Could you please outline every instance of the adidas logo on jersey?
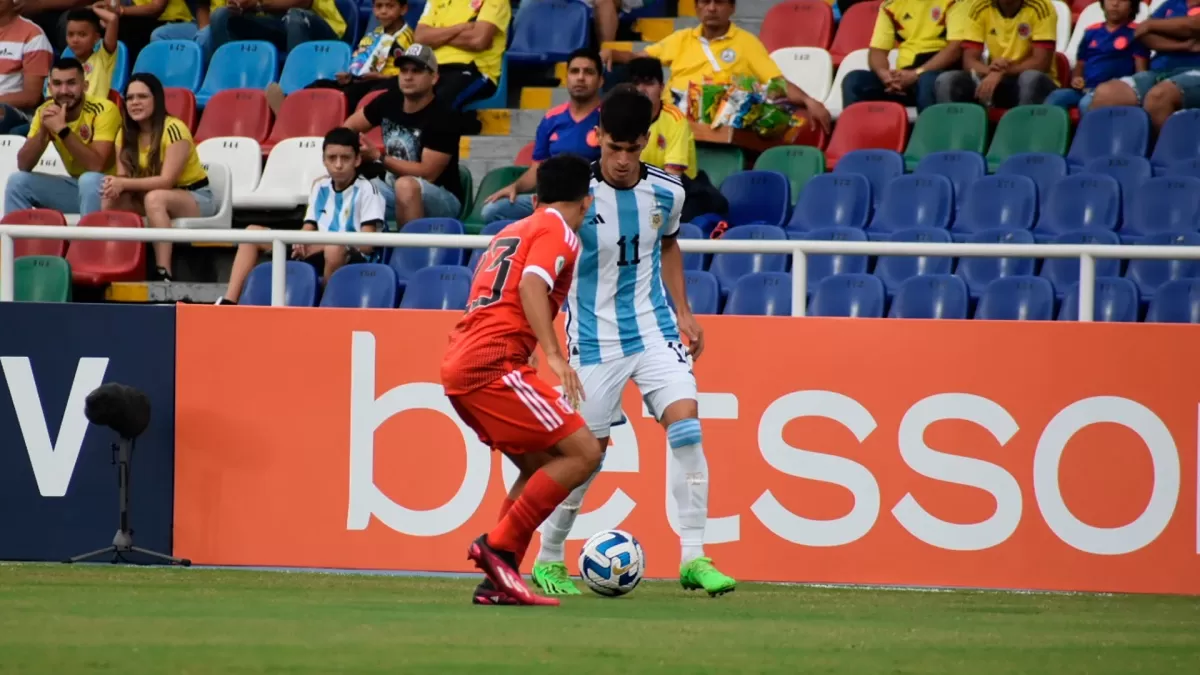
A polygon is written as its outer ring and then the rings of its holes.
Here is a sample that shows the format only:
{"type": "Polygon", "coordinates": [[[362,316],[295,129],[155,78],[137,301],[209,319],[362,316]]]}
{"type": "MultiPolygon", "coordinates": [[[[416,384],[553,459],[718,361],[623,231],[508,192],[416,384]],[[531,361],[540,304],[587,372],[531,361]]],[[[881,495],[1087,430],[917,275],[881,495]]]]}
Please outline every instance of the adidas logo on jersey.
{"type": "Polygon", "coordinates": [[[906,12],[902,20],[909,21],[907,20],[912,20],[912,16],[911,14],[906,12]]]}
{"type": "Polygon", "coordinates": [[[603,218],[600,214],[596,214],[591,218],[590,224],[596,225],[597,224],[605,224],[605,220],[603,218]]]}

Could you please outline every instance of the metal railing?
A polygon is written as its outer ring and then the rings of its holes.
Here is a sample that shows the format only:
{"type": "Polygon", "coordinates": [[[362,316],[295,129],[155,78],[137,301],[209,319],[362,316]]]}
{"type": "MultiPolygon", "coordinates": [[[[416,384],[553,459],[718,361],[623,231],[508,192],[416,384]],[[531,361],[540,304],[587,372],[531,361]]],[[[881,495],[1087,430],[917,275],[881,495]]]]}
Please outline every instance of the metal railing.
{"type": "MultiPolygon", "coordinates": [[[[1100,259],[1200,259],[1200,247],[1184,246],[1138,245],[987,244],[776,240],[700,240],[682,239],[680,243],[682,251],[690,253],[765,253],[790,255],[792,259],[792,316],[805,316],[807,292],[807,256],[814,255],[1058,258],[1078,258],[1080,262],[1079,321],[1092,321],[1094,313],[1095,260],[1100,259]]],[[[12,225],[0,225],[0,301],[13,301],[14,239],[87,240],[192,243],[250,243],[271,246],[272,278],[271,305],[283,306],[285,297],[287,244],[471,249],[486,248],[492,237],[484,235],[404,234],[400,233],[330,233],[276,230],[198,230],[12,225]]]]}

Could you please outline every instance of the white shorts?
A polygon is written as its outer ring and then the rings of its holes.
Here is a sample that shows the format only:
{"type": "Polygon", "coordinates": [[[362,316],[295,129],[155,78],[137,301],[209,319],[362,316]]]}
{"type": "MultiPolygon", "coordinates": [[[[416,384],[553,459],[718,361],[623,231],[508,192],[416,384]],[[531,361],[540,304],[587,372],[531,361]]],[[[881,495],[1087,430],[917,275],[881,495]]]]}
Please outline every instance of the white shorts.
{"type": "Polygon", "coordinates": [[[628,381],[632,379],[638,388],[647,407],[657,419],[666,408],[677,401],[697,398],[697,387],[687,346],[680,342],[649,342],[641,353],[600,364],[580,366],[577,357],[573,357],[571,365],[576,369],[584,389],[585,400],[580,403],[579,411],[591,431],[599,438],[607,438],[611,427],[624,421],[621,407],[622,395],[628,381]]]}

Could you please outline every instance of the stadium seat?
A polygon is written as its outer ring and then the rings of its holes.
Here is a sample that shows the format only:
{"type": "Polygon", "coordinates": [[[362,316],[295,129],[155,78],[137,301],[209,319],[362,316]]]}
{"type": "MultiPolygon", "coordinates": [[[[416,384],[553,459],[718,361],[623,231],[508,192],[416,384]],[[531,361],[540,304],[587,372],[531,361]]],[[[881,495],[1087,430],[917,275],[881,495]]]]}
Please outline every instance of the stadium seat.
{"type": "Polygon", "coordinates": [[[1115,156],[1128,156],[1145,157],[1150,139],[1150,122],[1147,114],[1141,107],[1123,106],[1097,108],[1082,116],[1067,156],[1067,161],[1071,171],[1079,171],[1093,159],[1115,156]]]}
{"type": "MultiPolygon", "coordinates": [[[[1137,322],[1140,302],[1136,285],[1128,279],[1112,277],[1096,277],[1094,289],[1093,320],[1101,322],[1137,322]]],[[[1058,316],[1059,320],[1074,321],[1078,320],[1079,286],[1077,281],[1067,288],[1058,316]]]]}
{"type": "MultiPolygon", "coordinates": [[[[449,248],[427,248],[397,247],[392,249],[389,264],[397,273],[400,284],[405,285],[419,269],[441,265],[459,266],[463,264],[463,253],[461,249],[449,248]]],[[[405,234],[464,234],[463,225],[457,220],[446,218],[425,218],[407,222],[400,231],[405,234]]]]}
{"type": "Polygon", "coordinates": [[[473,210],[474,204],[474,190],[473,177],[471,173],[465,166],[459,169],[459,176],[460,188],[463,198],[458,215],[459,219],[465,218],[473,210]]]}
{"type": "Polygon", "coordinates": [[[832,84],[833,64],[830,55],[825,49],[818,47],[787,47],[771,52],[770,57],[779,68],[786,80],[798,87],[808,95],[820,101],[828,96],[832,84]]]}
{"type": "Polygon", "coordinates": [[[934,174],[944,176],[950,180],[953,185],[955,214],[961,209],[970,187],[979,179],[986,175],[986,163],[982,154],[971,151],[941,151],[931,153],[922,158],[914,173],[920,175],[934,174]]]}
{"type": "Polygon", "coordinates": [[[4,197],[7,185],[7,176],[18,171],[17,155],[27,140],[24,136],[16,135],[0,135],[0,204],[4,204],[4,197]]]}
{"type": "MultiPolygon", "coordinates": [[[[1069,258],[1047,258],[1043,263],[1040,275],[1050,281],[1056,290],[1057,296],[1061,298],[1069,287],[1079,281],[1080,263],[1078,256],[1069,258]]],[[[1117,235],[1113,231],[1102,229],[1079,229],[1057,235],[1048,241],[1055,244],[1096,245],[1116,245],[1120,243],[1117,235]]],[[[1095,277],[1116,277],[1120,275],[1120,260],[1107,258],[1094,258],[1095,277]]]]}
{"type": "Polygon", "coordinates": [[[343,43],[350,47],[357,46],[360,34],[359,29],[361,24],[359,7],[356,0],[335,0],[335,7],[342,16],[346,24],[344,33],[341,39],[343,43]]]}
{"type": "Polygon", "coordinates": [[[1070,40],[1072,28],[1072,12],[1069,6],[1060,0],[1053,0],[1052,3],[1056,12],[1056,43],[1055,48],[1057,52],[1064,52],[1067,48],[1070,40]]]}
{"type": "MultiPolygon", "coordinates": [[[[954,258],[937,256],[879,256],[874,273],[880,278],[889,294],[897,293],[901,285],[909,278],[922,275],[949,275],[952,271],[954,258]]],[[[935,228],[916,228],[893,232],[887,241],[895,242],[928,243],[951,243],[951,236],[947,230],[935,228]]]]}
{"type": "Polygon", "coordinates": [[[882,150],[867,149],[852,151],[846,154],[833,170],[833,174],[860,174],[868,179],[871,185],[872,204],[876,207],[880,204],[887,184],[904,173],[904,165],[902,156],[892,150],[882,150]]]}
{"type": "MultiPolygon", "coordinates": [[[[513,222],[512,220],[499,220],[489,223],[482,228],[477,234],[493,237],[505,227],[513,222]]],[[[467,267],[474,271],[487,249],[485,248],[478,248],[474,249],[470,249],[470,253],[463,253],[468,260],[467,267]]],[[[686,254],[685,255],[685,269],[687,269],[686,254]]]]}
{"type": "MultiPolygon", "coordinates": [[[[808,254],[807,259],[807,288],[811,294],[821,280],[832,275],[852,273],[866,273],[868,265],[868,255],[821,254],[808,254]]],[[[789,238],[798,240],[819,241],[867,241],[866,235],[861,229],[844,227],[827,227],[809,231],[789,233],[789,238]]]]}
{"type": "Polygon", "coordinates": [[[1175,161],[1160,170],[1159,175],[1165,177],[1184,176],[1200,178],[1200,157],[1190,159],[1175,161]]]}
{"type": "Polygon", "coordinates": [[[300,43],[288,55],[278,82],[285,94],[289,95],[318,80],[333,80],[338,72],[347,72],[351,57],[351,48],[346,42],[332,40],[322,40],[300,43]]]}
{"type": "Polygon", "coordinates": [[[149,73],[155,75],[165,88],[179,88],[194,92],[200,89],[204,67],[204,55],[198,43],[192,40],[157,40],[149,43],[141,50],[133,67],[133,73],[149,73]]]}
{"type": "MultiPolygon", "coordinates": [[[[705,254],[699,253],[683,253],[683,265],[685,270],[703,270],[705,266],[705,254]]],[[[679,232],[678,239],[705,239],[704,232],[700,227],[690,223],[681,223],[679,232]]]]}
{"type": "Polygon", "coordinates": [[[268,41],[237,41],[225,44],[218,48],[211,58],[206,75],[196,97],[198,107],[202,109],[206,107],[213,96],[219,92],[231,89],[247,89],[262,92],[268,84],[275,81],[279,70],[277,49],[268,41]]]}
{"type": "Polygon", "coordinates": [[[1035,183],[1027,177],[1018,175],[994,175],[983,177],[973,183],[958,211],[956,220],[951,230],[957,241],[975,232],[997,228],[1029,229],[1033,226],[1037,203],[1035,183]]]}
{"type": "Polygon", "coordinates": [[[1047,197],[1052,186],[1060,179],[1067,175],[1067,165],[1065,159],[1060,155],[1036,152],[1011,154],[994,172],[998,175],[1023,175],[1033,180],[1036,187],[1039,203],[1047,197]]]}
{"type": "Polygon", "coordinates": [[[473,275],[471,270],[460,265],[434,265],[415,270],[410,277],[400,304],[401,309],[454,310],[465,310],[470,291],[473,275]]]}
{"type": "MultiPolygon", "coordinates": [[[[973,299],[979,297],[990,283],[996,279],[1011,276],[1030,276],[1034,274],[1036,260],[1032,257],[961,257],[958,262],[955,274],[963,278],[973,299]]],[[[1024,244],[1034,244],[1032,234],[1027,230],[997,228],[976,233],[967,239],[967,243],[1024,244]]]]}
{"type": "Polygon", "coordinates": [[[1063,233],[1084,229],[1115,230],[1119,222],[1121,213],[1121,196],[1119,183],[1111,177],[1103,174],[1079,173],[1058,180],[1041,201],[1038,222],[1033,231],[1035,238],[1039,243],[1048,241],[1063,233]]]}
{"type": "Polygon", "coordinates": [[[824,156],[821,151],[813,147],[796,145],[783,145],[770,148],[763,152],[756,161],[754,167],[757,170],[779,171],[789,178],[791,193],[791,203],[795,204],[808,180],[825,172],[824,156]]]}
{"type": "Polygon", "coordinates": [[[866,233],[871,240],[884,240],[896,231],[915,228],[948,228],[953,214],[953,188],[950,180],[943,176],[934,174],[922,175],[901,175],[890,181],[884,189],[883,196],[866,233]]]}
{"type": "Polygon", "coordinates": [[[841,16],[829,50],[835,64],[840,64],[849,53],[861,49],[865,49],[869,47],[881,4],[880,0],[867,0],[850,5],[841,16]]]}
{"type": "Polygon", "coordinates": [[[207,217],[176,218],[172,220],[172,227],[180,229],[200,229],[231,228],[233,223],[233,185],[232,172],[227,165],[221,162],[204,162],[203,165],[208,175],[209,181],[218,210],[214,215],[207,217]]]}
{"type": "MultiPolygon", "coordinates": [[[[317,292],[319,284],[318,273],[313,265],[303,261],[287,260],[286,267],[284,305],[290,307],[313,307],[316,303],[317,292]]],[[[271,306],[272,275],[270,262],[265,262],[256,266],[248,276],[241,294],[237,304],[248,306],[271,306]]]]}
{"type": "MultiPolygon", "coordinates": [[[[382,127],[374,127],[367,132],[366,139],[375,147],[382,152],[384,148],[382,133],[382,127]]],[[[361,110],[374,99],[384,94],[386,90],[377,90],[362,97],[357,105],[356,110],[361,110]]]]}
{"type": "Polygon", "coordinates": [[[1122,156],[1118,157],[1098,158],[1091,161],[1084,167],[1084,172],[1107,175],[1115,179],[1121,188],[1123,202],[1146,180],[1152,177],[1152,168],[1149,160],[1143,157],[1122,156]]]}
{"type": "MultiPolygon", "coordinates": [[[[143,281],[145,277],[145,255],[146,243],[133,241],[76,240],[72,242],[67,251],[66,260],[70,265],[73,283],[89,286],[101,286],[120,281],[143,281]]],[[[79,221],[77,227],[106,227],[139,228],[143,226],[142,218],[134,213],[115,211],[99,211],[83,215],[79,221]]]]}
{"type": "Polygon", "coordinates": [[[42,302],[61,303],[70,301],[72,293],[72,279],[70,265],[63,257],[51,255],[32,255],[19,258],[13,262],[14,288],[14,300],[20,302],[42,302]]]}
{"type": "MultiPolygon", "coordinates": [[[[1174,280],[1200,277],[1200,260],[1178,259],[1174,260],[1150,259],[1133,259],[1129,262],[1125,276],[1136,284],[1142,300],[1150,300],[1164,283],[1174,280]]],[[[1174,246],[1200,246],[1200,234],[1193,232],[1184,233],[1161,233],[1147,236],[1138,241],[1139,245],[1174,246]]]]}
{"type": "Polygon", "coordinates": [[[1025,105],[1010,109],[1000,121],[986,156],[990,171],[994,171],[1011,155],[1024,152],[1040,152],[1061,155],[1066,154],[1069,135],[1069,118],[1066,109],[1057,106],[1037,105],[1025,105]]]}
{"type": "Polygon", "coordinates": [[[532,140],[522,147],[514,159],[514,165],[521,167],[528,167],[532,165],[533,160],[532,158],[535,144],[532,140]]]}
{"type": "MultiPolygon", "coordinates": [[[[895,102],[860,102],[843,109],[826,150],[826,165],[834,171],[842,157],[855,150],[870,149],[890,150],[899,153],[904,149],[908,131],[908,117],[904,107],[895,102]]],[[[900,158],[902,172],[904,159],[900,158]]]]}
{"type": "Polygon", "coordinates": [[[871,186],[866,176],[850,173],[837,174],[822,174],[814,176],[807,184],[801,194],[787,227],[789,231],[807,231],[819,228],[836,226],[858,228],[866,227],[871,211],[871,186]]]}
{"type": "Polygon", "coordinates": [[[731,315],[774,316],[792,316],[792,285],[790,273],[781,272],[757,272],[744,275],[739,278],[730,293],[724,309],[724,314],[731,315]]]}
{"type": "MultiPolygon", "coordinates": [[[[0,224],[13,225],[66,226],[67,222],[63,214],[55,210],[49,209],[27,209],[6,213],[0,220],[0,224]]],[[[19,258],[27,256],[65,256],[67,248],[67,240],[14,238],[14,258],[19,258]]]]}
{"type": "Polygon", "coordinates": [[[967,288],[963,280],[956,276],[948,274],[931,274],[911,277],[902,283],[892,303],[889,316],[893,318],[912,319],[966,319],[969,304],[967,288]]]}
{"type": "Polygon", "coordinates": [[[509,87],[508,82],[510,69],[506,58],[502,58],[499,80],[496,84],[495,92],[489,97],[475,100],[464,105],[463,112],[472,112],[480,110],[502,109],[507,108],[509,87]]]}
{"type": "MultiPolygon", "coordinates": [[[[837,66],[829,95],[825,100],[824,104],[835,121],[844,109],[844,102],[842,84],[848,73],[858,70],[869,70],[868,49],[858,49],[846,55],[841,64],[837,66]]],[[[892,54],[897,53],[893,50],[892,54]]]]}
{"type": "Polygon", "coordinates": [[[1046,321],[1054,319],[1054,290],[1050,282],[1044,278],[1032,276],[1010,276],[997,279],[988,284],[981,297],[974,318],[986,320],[1022,320],[1046,321]]]}
{"type": "Polygon", "coordinates": [[[235,136],[250,138],[261,144],[266,141],[270,132],[272,113],[264,91],[248,89],[227,89],[213,95],[211,99],[212,105],[205,108],[195,135],[196,142],[201,142],[209,138],[235,136]]]}
{"type": "Polygon", "coordinates": [[[280,108],[277,120],[268,138],[262,145],[262,152],[267,153],[279,142],[288,138],[299,137],[324,137],[329,131],[340,126],[347,117],[347,107],[344,93],[334,89],[309,89],[297,91],[286,98],[280,108]]]}
{"type": "Polygon", "coordinates": [[[743,151],[738,147],[733,145],[697,144],[697,162],[700,170],[705,172],[713,186],[720,188],[725,178],[744,169],[745,163],[743,151]]]}
{"type": "Polygon", "coordinates": [[[521,167],[503,167],[489,171],[484,177],[479,187],[471,212],[465,217],[464,224],[467,234],[478,234],[484,226],[482,215],[485,199],[492,194],[517,180],[520,176],[524,174],[526,169],[521,167]]]}
{"type": "Polygon", "coordinates": [[[267,158],[257,188],[252,192],[241,196],[237,204],[239,208],[266,209],[290,209],[307,203],[314,181],[328,174],[323,163],[321,150],[323,137],[299,137],[286,139],[276,144],[267,158]]]}
{"type": "Polygon", "coordinates": [[[828,3],[811,0],[785,0],[770,7],[766,12],[759,31],[759,38],[768,53],[788,47],[816,47],[828,50],[832,42],[834,29],[834,19],[832,10],[828,3]]]}
{"type": "Polygon", "coordinates": [[[243,198],[253,193],[259,185],[262,171],[262,152],[258,143],[251,139],[238,137],[219,137],[205,140],[197,144],[197,151],[202,162],[207,163],[221,163],[228,167],[232,175],[232,198],[235,206],[241,207],[243,198]]]}
{"type": "Polygon", "coordinates": [[[591,37],[591,19],[589,7],[581,3],[564,0],[538,0],[527,10],[521,13],[521,22],[514,22],[511,29],[513,33],[511,42],[505,55],[509,63],[526,63],[539,64],[564,62],[572,51],[589,45],[591,37]]]}
{"type": "Polygon", "coordinates": [[[1150,158],[1152,167],[1156,175],[1161,171],[1174,162],[1200,156],[1200,109],[1190,109],[1176,112],[1169,117],[1158,134],[1158,138],[1150,158]]]}
{"type": "Polygon", "coordinates": [[[174,88],[164,88],[165,106],[168,113],[182,121],[191,132],[195,132],[197,119],[195,95],[190,89],[174,88]]]}
{"type": "Polygon", "coordinates": [[[825,317],[852,317],[881,318],[884,312],[885,296],[882,282],[874,275],[862,273],[832,275],[821,280],[813,294],[812,300],[807,312],[808,316],[825,317]]]}
{"type": "Polygon", "coordinates": [[[753,170],[733,174],[722,182],[721,192],[730,204],[727,219],[730,225],[734,226],[757,223],[782,227],[787,220],[791,202],[790,195],[790,185],[786,176],[780,172],[753,170]]]}
{"type": "Polygon", "coordinates": [[[1167,282],[1161,286],[1154,298],[1150,302],[1145,321],[1157,323],[1185,323],[1196,324],[1200,323],[1200,279],[1180,279],[1167,282]]]}
{"type": "MultiPolygon", "coordinates": [[[[691,309],[694,314],[718,314],[721,294],[718,281],[712,273],[697,269],[685,270],[685,281],[688,300],[691,309]]],[[[668,292],[667,296],[668,302],[674,310],[674,304],[668,292]]]]}
{"type": "MultiPolygon", "coordinates": [[[[782,272],[787,269],[789,256],[785,254],[756,254],[722,253],[713,255],[710,270],[718,279],[723,294],[728,294],[739,278],[747,274],[758,272],[782,272]]],[[[765,225],[746,225],[729,229],[721,239],[726,240],[765,240],[784,241],[787,237],[781,228],[765,225]]]]}
{"type": "Polygon", "coordinates": [[[945,103],[932,106],[923,111],[918,118],[904,153],[906,168],[911,171],[930,153],[952,151],[970,151],[982,155],[986,147],[988,124],[986,111],[981,105],[968,103],[945,103]]]}
{"type": "Polygon", "coordinates": [[[65,177],[69,176],[64,163],[55,145],[49,144],[46,148],[33,171],[36,173],[65,177]]]}
{"type": "Polygon", "coordinates": [[[1156,177],[1145,181],[1125,201],[1124,223],[1119,233],[1124,242],[1133,243],[1149,234],[1187,232],[1200,230],[1200,178],[1186,177],[1156,177]]]}

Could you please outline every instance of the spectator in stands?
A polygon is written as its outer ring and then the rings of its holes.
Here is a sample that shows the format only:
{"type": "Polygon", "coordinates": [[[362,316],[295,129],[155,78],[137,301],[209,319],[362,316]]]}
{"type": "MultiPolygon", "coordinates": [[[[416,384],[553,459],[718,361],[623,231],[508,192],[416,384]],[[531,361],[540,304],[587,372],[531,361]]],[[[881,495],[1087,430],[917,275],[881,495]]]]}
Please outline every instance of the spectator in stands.
{"type": "MultiPolygon", "coordinates": [[[[302,228],[307,231],[336,232],[376,232],[384,229],[385,199],[372,182],[358,175],[361,160],[359,134],[347,128],[339,127],[325,135],[323,146],[323,163],[329,175],[314,182],[302,228]]],[[[335,271],[346,264],[364,262],[372,253],[371,247],[304,245],[292,245],[292,257],[310,263],[328,280],[335,271]]],[[[271,251],[271,245],[240,244],[235,257],[226,293],[216,304],[236,305],[246,279],[259,261],[260,254],[271,251]]],[[[260,225],[249,225],[247,229],[270,229],[260,225]]]]}
{"type": "Polygon", "coordinates": [[[13,129],[30,122],[30,114],[42,100],[43,88],[53,57],[50,44],[42,30],[33,22],[18,15],[18,10],[12,0],[0,0],[0,43],[4,47],[0,52],[0,134],[10,133],[13,129]]]}
{"type": "MultiPolygon", "coordinates": [[[[150,227],[170,228],[174,218],[212,217],[219,208],[190,132],[184,122],[167,114],[165,96],[161,82],[152,74],[136,73],[131,76],[126,93],[123,129],[117,140],[117,175],[104,177],[101,207],[106,210],[130,211],[145,215],[150,227]]],[[[172,243],[156,241],[153,245],[157,280],[171,281],[172,273],[172,243]]]]}
{"type": "Polygon", "coordinates": [[[201,47],[205,62],[209,61],[212,52],[210,23],[211,13],[225,6],[225,0],[196,0],[192,5],[194,20],[189,22],[180,21],[163,25],[153,30],[150,37],[150,41],[167,40],[181,40],[194,41],[201,47]]]}
{"type": "MultiPolygon", "coordinates": [[[[645,0],[579,0],[592,9],[595,36],[598,44],[615,41],[619,26],[619,15],[625,14],[641,8],[645,5],[645,0]]],[[[514,25],[521,20],[529,8],[536,4],[537,0],[523,0],[518,7],[514,25]]]]}
{"type": "Polygon", "coordinates": [[[1149,50],[1135,37],[1136,27],[1135,20],[1139,5],[1136,0],[1101,0],[1106,22],[1088,26],[1077,49],[1077,60],[1073,70],[1069,88],[1060,88],[1048,96],[1045,103],[1066,108],[1078,108],[1081,114],[1089,109],[1095,88],[1105,82],[1130,76],[1148,70],[1149,50]]]}
{"type": "MultiPolygon", "coordinates": [[[[426,4],[415,31],[415,41],[433,48],[439,65],[437,97],[454,110],[459,110],[468,103],[490,97],[495,93],[500,76],[511,16],[510,0],[430,0],[426,4]]],[[[463,133],[479,133],[476,125],[469,125],[463,133]]]]}
{"type": "Polygon", "coordinates": [[[107,6],[120,16],[120,39],[126,46],[131,63],[150,40],[154,30],[175,23],[186,23],[195,20],[185,0],[132,0],[132,4],[123,4],[109,0],[102,0],[93,5],[93,9],[107,6]]]}
{"type": "Polygon", "coordinates": [[[36,207],[54,209],[64,213],[89,213],[100,209],[100,197],[104,174],[112,171],[115,140],[121,128],[121,114],[111,100],[86,97],[83,65],[75,58],[65,57],[57,60],[50,71],[50,91],[52,98],[38,108],[33,116],[27,139],[17,154],[18,172],[9,175],[5,197],[5,213],[36,207]],[[33,172],[50,142],[54,144],[69,175],[64,177],[33,172]]]}
{"type": "Polygon", "coordinates": [[[51,44],[51,49],[54,54],[58,54],[66,45],[65,38],[67,17],[70,10],[92,7],[96,0],[14,0],[14,4],[21,15],[31,20],[40,27],[51,44]]]}
{"type": "Polygon", "coordinates": [[[485,223],[501,220],[518,220],[533,214],[532,193],[536,187],[537,167],[545,160],[562,153],[573,153],[590,161],[599,160],[600,152],[596,131],[600,116],[601,91],[603,80],[600,56],[596,51],[584,48],[569,54],[566,80],[570,101],[549,110],[537,128],[531,165],[515,182],[487,197],[481,215],[485,223]]]}
{"type": "Polygon", "coordinates": [[[936,103],[935,82],[942,71],[960,68],[961,50],[959,43],[947,41],[947,15],[956,4],[955,0],[885,0],[879,9],[868,52],[869,69],[849,72],[842,83],[844,105],[848,106],[859,101],[878,100],[893,101],[922,110],[936,103]],[[889,63],[889,51],[899,49],[895,69],[889,63]]]}
{"type": "Polygon", "coordinates": [[[117,13],[98,3],[94,9],[75,9],[68,13],[66,31],[67,44],[72,56],[83,64],[87,86],[86,95],[95,98],[108,98],[115,66],[120,21],[117,13]],[[102,28],[101,21],[106,22],[102,28]]]}
{"type": "MultiPolygon", "coordinates": [[[[689,82],[711,81],[715,83],[729,83],[734,76],[749,75],[762,82],[784,77],[757,37],[733,24],[731,18],[736,8],[736,0],[696,0],[695,6],[701,26],[676,31],[660,42],[650,45],[641,54],[602,49],[602,58],[605,64],[626,63],[637,57],[648,56],[658,59],[672,71],[668,84],[675,106],[685,101],[689,82]]],[[[826,132],[830,131],[832,122],[828,112],[822,103],[810,97],[790,81],[787,85],[787,100],[795,106],[806,108],[813,121],[826,132]]]]}
{"type": "Polygon", "coordinates": [[[373,181],[383,195],[394,195],[394,202],[388,199],[388,218],[394,217],[399,227],[412,220],[425,217],[458,218],[464,198],[460,181],[458,160],[460,137],[458,121],[447,106],[434,93],[440,67],[433,50],[423,44],[414,44],[407,49],[394,51],[394,61],[400,72],[397,89],[391,89],[351,115],[344,126],[362,135],[376,127],[381,127],[384,147],[383,155],[363,136],[361,154],[364,160],[376,164],[363,170],[374,176],[373,181]]]}
{"type": "Polygon", "coordinates": [[[1057,86],[1050,74],[1053,68],[1057,33],[1057,12],[1049,0],[969,0],[965,5],[952,9],[949,25],[948,37],[951,42],[961,42],[963,53],[963,70],[945,72],[936,79],[935,89],[938,102],[978,102],[1000,108],[1009,108],[1017,105],[1040,104],[1057,86]],[[990,63],[984,61],[983,54],[985,48],[989,54],[990,63]]]}
{"type": "Polygon", "coordinates": [[[333,0],[227,0],[225,6],[211,12],[209,29],[213,52],[226,43],[241,40],[262,40],[273,43],[281,52],[289,52],[296,46],[305,42],[323,40],[339,40],[347,29],[346,23],[333,0]]]}

